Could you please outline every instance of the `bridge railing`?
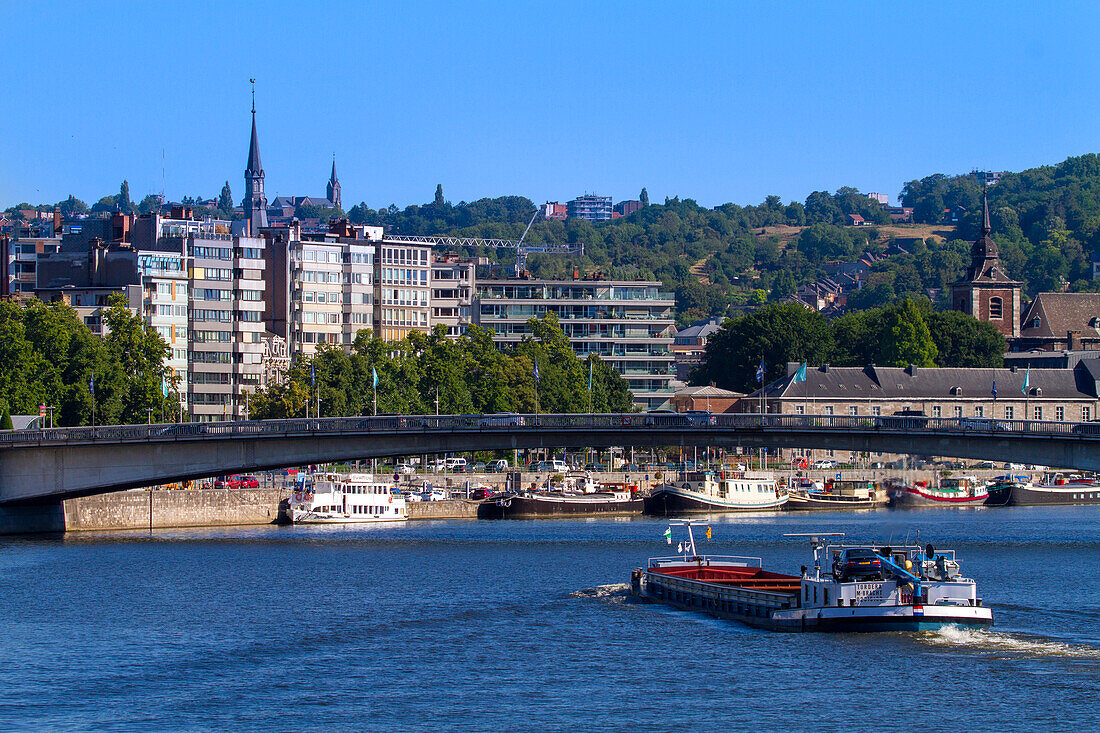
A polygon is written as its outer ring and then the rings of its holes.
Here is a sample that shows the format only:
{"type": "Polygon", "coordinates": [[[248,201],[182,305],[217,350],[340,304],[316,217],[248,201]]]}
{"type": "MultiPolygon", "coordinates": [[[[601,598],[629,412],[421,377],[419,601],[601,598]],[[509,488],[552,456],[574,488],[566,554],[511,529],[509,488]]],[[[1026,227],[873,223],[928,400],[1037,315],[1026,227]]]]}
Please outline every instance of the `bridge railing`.
{"type": "Polygon", "coordinates": [[[195,423],[181,423],[59,428],[0,432],[0,445],[12,446],[63,442],[161,440],[213,437],[299,435],[335,435],[377,432],[424,431],[497,431],[556,428],[570,430],[685,430],[693,432],[736,430],[757,431],[869,432],[954,433],[962,435],[1021,434],[1100,438],[1100,422],[1075,423],[1032,420],[1008,420],[985,418],[940,418],[920,416],[852,416],[760,414],[756,413],[720,414],[694,412],[690,413],[625,413],[593,414],[397,415],[195,423]]]}

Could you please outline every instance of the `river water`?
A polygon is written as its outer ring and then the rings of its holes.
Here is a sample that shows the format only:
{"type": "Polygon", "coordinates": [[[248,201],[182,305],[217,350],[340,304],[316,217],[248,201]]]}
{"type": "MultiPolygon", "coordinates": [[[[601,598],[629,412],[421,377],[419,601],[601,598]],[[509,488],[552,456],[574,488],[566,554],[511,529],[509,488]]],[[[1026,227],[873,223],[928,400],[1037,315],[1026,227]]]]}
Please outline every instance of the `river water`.
{"type": "Polygon", "coordinates": [[[706,553],[762,556],[767,566],[794,572],[809,561],[807,542],[780,537],[783,532],[844,531],[850,539],[900,542],[909,533],[960,553],[964,573],[978,579],[980,593],[997,614],[991,632],[841,635],[772,633],[627,598],[625,581],[647,556],[667,554],[661,520],[441,521],[382,527],[265,527],[67,535],[63,538],[0,538],[0,730],[193,731],[209,730],[520,731],[787,731],[1027,731],[1100,730],[1100,507],[1034,507],[892,511],[840,514],[779,513],[716,518],[706,553]]]}

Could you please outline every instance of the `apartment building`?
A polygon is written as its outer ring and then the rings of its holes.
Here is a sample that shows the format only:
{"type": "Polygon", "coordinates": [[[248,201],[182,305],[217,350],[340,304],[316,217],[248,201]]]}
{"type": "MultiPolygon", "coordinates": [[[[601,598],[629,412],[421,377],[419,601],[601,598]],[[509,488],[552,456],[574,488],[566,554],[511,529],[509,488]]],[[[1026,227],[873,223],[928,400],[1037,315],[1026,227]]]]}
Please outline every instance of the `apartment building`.
{"type": "Polygon", "coordinates": [[[464,333],[467,324],[471,322],[472,314],[471,310],[476,286],[475,278],[477,262],[473,259],[444,256],[433,260],[431,271],[431,307],[430,326],[443,325],[447,330],[447,337],[456,338],[464,333]]]}
{"type": "Polygon", "coordinates": [[[384,239],[378,244],[376,273],[379,286],[375,309],[376,333],[385,340],[401,340],[414,330],[429,331],[431,255],[430,246],[396,242],[388,242],[384,239]]]}
{"type": "Polygon", "coordinates": [[[577,356],[582,359],[593,353],[615,366],[628,382],[638,404],[653,409],[668,400],[673,394],[672,381],[675,377],[674,358],[671,348],[676,331],[674,323],[674,293],[661,291],[661,282],[645,281],[508,279],[477,282],[474,312],[475,322],[494,332],[494,341],[501,345],[516,344],[531,333],[526,321],[552,313],[557,317],[577,356]]]}
{"type": "Polygon", "coordinates": [[[612,218],[613,211],[612,198],[593,194],[586,194],[567,202],[567,214],[569,218],[578,218],[594,222],[608,220],[612,218]]]}

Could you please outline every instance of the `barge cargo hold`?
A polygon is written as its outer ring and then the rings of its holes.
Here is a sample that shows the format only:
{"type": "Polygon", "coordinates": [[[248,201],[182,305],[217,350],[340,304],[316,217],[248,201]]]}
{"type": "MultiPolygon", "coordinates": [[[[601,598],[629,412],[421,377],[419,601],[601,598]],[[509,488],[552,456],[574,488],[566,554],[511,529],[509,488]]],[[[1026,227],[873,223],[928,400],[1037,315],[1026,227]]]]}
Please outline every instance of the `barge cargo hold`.
{"type": "Polygon", "coordinates": [[[647,567],[634,570],[631,577],[631,592],[636,596],[745,623],[752,626],[781,631],[926,631],[948,626],[983,628],[993,624],[992,611],[977,597],[975,581],[959,576],[954,551],[936,552],[929,546],[924,553],[916,546],[894,548],[865,545],[826,545],[818,539],[831,535],[814,536],[814,569],[797,576],[763,570],[759,558],[696,555],[692,537],[683,556],[651,559],[647,567]],[[821,575],[821,554],[834,555],[834,574],[821,575]],[[843,560],[851,555],[853,559],[846,568],[843,560]],[[876,560],[864,560],[873,553],[876,560]],[[865,564],[867,573],[857,567],[865,564]]]}

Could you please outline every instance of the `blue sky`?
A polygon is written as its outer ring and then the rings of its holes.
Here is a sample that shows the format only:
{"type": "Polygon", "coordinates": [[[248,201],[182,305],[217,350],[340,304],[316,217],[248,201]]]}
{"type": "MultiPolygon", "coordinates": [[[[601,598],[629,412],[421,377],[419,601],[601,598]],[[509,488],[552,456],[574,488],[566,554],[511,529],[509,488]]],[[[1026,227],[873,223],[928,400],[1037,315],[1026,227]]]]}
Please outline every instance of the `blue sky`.
{"type": "Polygon", "coordinates": [[[760,202],[768,193],[802,201],[812,191],[849,185],[896,196],[905,180],[938,172],[956,173],[976,168],[1016,170],[1099,149],[1100,6],[1088,3],[654,3],[330,2],[316,6],[271,0],[251,7],[234,3],[0,3],[8,30],[2,48],[9,94],[0,121],[0,204],[54,202],[72,193],[90,204],[128,179],[135,200],[162,187],[169,198],[217,194],[226,179],[240,200],[249,129],[249,77],[257,77],[258,124],[268,195],[322,195],[335,152],[346,208],[362,200],[372,207],[429,202],[438,182],[452,202],[509,194],[563,201],[587,191],[633,199],[644,185],[655,202],[676,194],[707,204],[760,202]]]}

